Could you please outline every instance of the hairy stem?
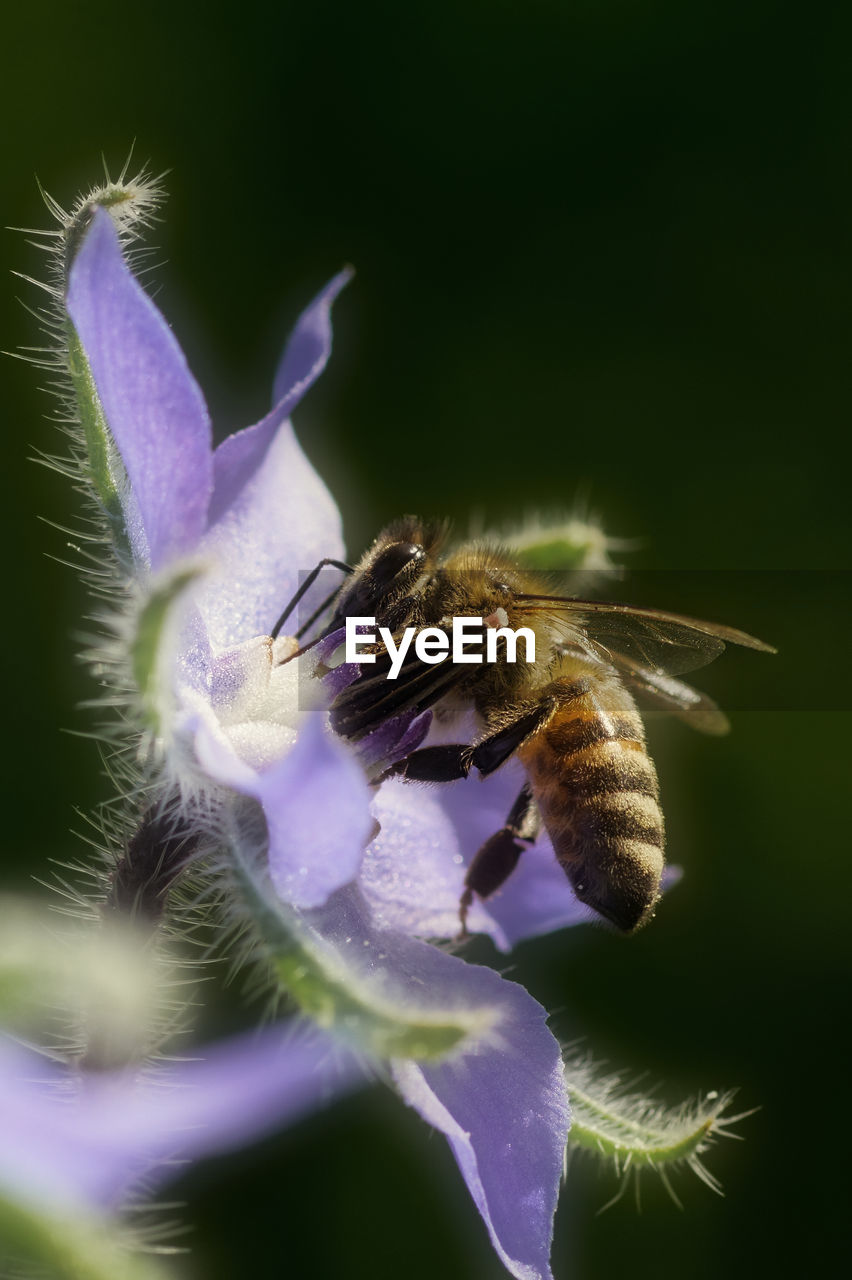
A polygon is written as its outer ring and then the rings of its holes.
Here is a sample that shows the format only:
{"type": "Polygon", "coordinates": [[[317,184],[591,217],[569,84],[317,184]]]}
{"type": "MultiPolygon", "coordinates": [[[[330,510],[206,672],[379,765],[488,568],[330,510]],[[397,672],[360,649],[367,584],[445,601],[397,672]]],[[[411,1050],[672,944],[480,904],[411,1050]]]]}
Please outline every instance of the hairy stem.
{"type": "Polygon", "coordinates": [[[116,865],[104,909],[106,915],[120,914],[155,926],[163,916],[169,891],[183,871],[198,853],[201,837],[197,825],[180,816],[173,801],[176,797],[168,797],[148,810],[116,865]]]}

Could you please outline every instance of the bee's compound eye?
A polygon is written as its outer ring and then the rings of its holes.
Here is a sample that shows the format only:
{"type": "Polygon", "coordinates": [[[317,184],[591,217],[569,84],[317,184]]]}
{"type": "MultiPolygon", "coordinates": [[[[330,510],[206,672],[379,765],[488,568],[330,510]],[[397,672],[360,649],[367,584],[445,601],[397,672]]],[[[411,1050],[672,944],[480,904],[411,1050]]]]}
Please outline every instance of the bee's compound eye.
{"type": "Polygon", "coordinates": [[[416,564],[425,559],[425,552],[423,547],[419,544],[399,542],[393,544],[382,551],[373,564],[371,572],[373,578],[378,585],[389,585],[400,572],[412,564],[416,564]]]}

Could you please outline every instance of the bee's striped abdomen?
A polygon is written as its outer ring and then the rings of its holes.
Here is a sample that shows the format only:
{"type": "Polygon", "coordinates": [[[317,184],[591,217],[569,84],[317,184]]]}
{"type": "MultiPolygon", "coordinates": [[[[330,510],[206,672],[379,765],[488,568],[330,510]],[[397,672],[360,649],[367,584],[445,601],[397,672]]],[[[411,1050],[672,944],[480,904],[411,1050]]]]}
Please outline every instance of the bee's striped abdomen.
{"type": "Polygon", "coordinates": [[[545,726],[522,746],[518,753],[527,771],[539,809],[558,858],[579,897],[626,931],[637,927],[649,915],[658,896],[663,863],[664,833],[656,770],[646,751],[642,721],[628,691],[615,678],[607,676],[578,680],[559,679],[549,686],[557,705],[545,726]]]}

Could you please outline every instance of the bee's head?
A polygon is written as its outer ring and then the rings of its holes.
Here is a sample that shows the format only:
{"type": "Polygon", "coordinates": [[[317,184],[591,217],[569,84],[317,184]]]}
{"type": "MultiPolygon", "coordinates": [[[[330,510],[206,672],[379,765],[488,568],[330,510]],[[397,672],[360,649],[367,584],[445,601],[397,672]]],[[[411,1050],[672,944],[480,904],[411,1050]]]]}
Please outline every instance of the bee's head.
{"type": "Polygon", "coordinates": [[[389,608],[411,593],[427,565],[428,552],[421,542],[406,537],[389,539],[381,535],[343,588],[335,608],[335,622],[341,624],[346,617],[359,616],[375,617],[381,623],[389,608]]]}

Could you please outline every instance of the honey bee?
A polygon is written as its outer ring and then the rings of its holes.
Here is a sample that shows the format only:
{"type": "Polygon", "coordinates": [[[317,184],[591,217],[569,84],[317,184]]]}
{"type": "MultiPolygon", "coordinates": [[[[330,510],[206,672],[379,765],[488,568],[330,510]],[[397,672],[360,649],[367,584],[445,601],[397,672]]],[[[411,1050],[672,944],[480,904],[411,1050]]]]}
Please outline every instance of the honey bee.
{"type": "MultiPolygon", "coordinates": [[[[774,649],[740,630],[653,609],[542,593],[540,575],[514,566],[510,552],[473,542],[445,552],[446,527],[405,516],[384,529],[355,568],[333,561],[349,577],[327,602],[332,613],[318,640],[344,627],[347,618],[369,617],[396,636],[408,628],[433,628],[448,635],[454,617],[481,619],[483,638],[489,628],[530,629],[535,639],[536,662],[510,661],[503,637],[494,662],[424,661],[409,647],[392,680],[389,647],[375,644],[367,667],[331,704],[331,723],[338,734],[357,742],[393,717],[430,708],[446,723],[473,711],[478,728],[473,741],[421,747],[382,773],[420,782],[445,782],[465,777],[474,769],[487,777],[514,755],[523,765],[527,780],[500,829],[472,856],[459,906],[462,932],[474,895],[484,899],[500,889],[543,826],[577,897],[624,932],[633,932],[652,916],[659,894],[664,861],[664,822],[655,767],[646,749],[644,725],[632,693],[710,733],[724,732],[728,722],[713,701],[671,675],[710,661],[729,643],[769,652],[774,649]]],[[[272,631],[276,634],[296,602],[295,598],[272,631]]],[[[297,635],[317,620],[315,613],[297,635]]]]}

